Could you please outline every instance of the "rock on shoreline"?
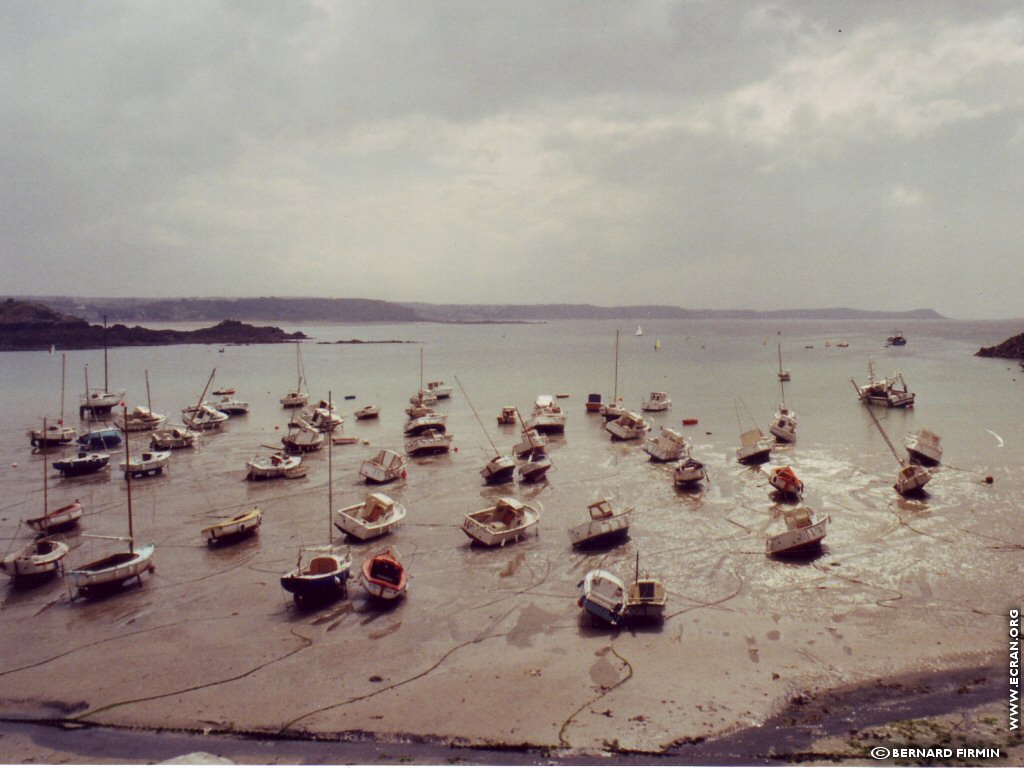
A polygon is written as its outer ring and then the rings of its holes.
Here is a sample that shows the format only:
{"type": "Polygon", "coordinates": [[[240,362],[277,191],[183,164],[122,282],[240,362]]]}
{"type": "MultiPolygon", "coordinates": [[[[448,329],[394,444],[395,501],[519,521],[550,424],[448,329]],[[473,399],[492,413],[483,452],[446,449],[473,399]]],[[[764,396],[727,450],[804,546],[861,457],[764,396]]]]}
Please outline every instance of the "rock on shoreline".
{"type": "Polygon", "coordinates": [[[262,344],[306,340],[307,336],[300,332],[288,333],[274,326],[254,326],[234,320],[225,320],[214,326],[191,331],[150,329],[139,326],[131,327],[120,324],[109,326],[92,325],[80,318],[55,312],[44,305],[8,299],[0,305],[0,351],[24,351],[48,349],[52,346],[61,350],[107,347],[172,345],[181,344],[262,344]]]}
{"type": "Polygon", "coordinates": [[[1024,333],[1022,333],[1010,338],[998,345],[991,347],[984,347],[977,352],[975,356],[1012,359],[1024,359],[1024,333]]]}

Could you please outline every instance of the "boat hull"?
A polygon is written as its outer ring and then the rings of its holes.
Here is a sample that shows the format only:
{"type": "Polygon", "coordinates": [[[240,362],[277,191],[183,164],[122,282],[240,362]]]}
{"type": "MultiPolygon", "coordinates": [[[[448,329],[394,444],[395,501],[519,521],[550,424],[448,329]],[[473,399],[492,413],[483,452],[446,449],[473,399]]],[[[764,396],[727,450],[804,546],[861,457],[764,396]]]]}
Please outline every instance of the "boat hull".
{"type": "Polygon", "coordinates": [[[82,596],[86,597],[104,590],[118,589],[131,579],[136,579],[141,587],[141,577],[144,572],[156,570],[153,561],[155,546],[150,544],[125,552],[115,554],[68,571],[68,576],[74,588],[72,599],[82,596]]]}
{"type": "Polygon", "coordinates": [[[283,589],[292,595],[295,602],[300,605],[309,602],[324,602],[346,596],[351,563],[336,555],[322,555],[312,559],[308,568],[299,568],[279,578],[283,589]]]}
{"type": "Polygon", "coordinates": [[[808,527],[785,531],[779,534],[766,538],[766,555],[773,557],[798,556],[818,551],[827,532],[827,524],[830,518],[827,517],[808,527]]]}
{"type": "Polygon", "coordinates": [[[94,473],[108,466],[109,462],[109,455],[105,454],[93,454],[85,456],[81,455],[75,458],[54,462],[52,466],[59,472],[66,477],[71,477],[84,475],[94,473]]]}
{"type": "Polygon", "coordinates": [[[257,508],[246,513],[214,524],[202,529],[202,533],[208,545],[215,546],[223,540],[235,540],[250,536],[257,532],[262,522],[262,511],[257,508]]]}
{"type": "Polygon", "coordinates": [[[390,551],[370,557],[364,561],[361,568],[360,579],[364,588],[372,598],[385,601],[392,601],[402,597],[407,591],[407,574],[404,567],[390,551]]]}
{"type": "Polygon", "coordinates": [[[572,546],[578,548],[598,547],[623,541],[628,538],[631,521],[631,513],[627,511],[609,518],[594,520],[568,529],[568,535],[572,546]]]}
{"type": "Polygon", "coordinates": [[[26,582],[45,579],[61,572],[63,561],[69,550],[68,545],[62,542],[44,539],[31,543],[20,551],[0,561],[0,570],[4,571],[17,582],[26,582]]]}
{"type": "Polygon", "coordinates": [[[25,520],[26,525],[40,533],[46,534],[65,530],[76,525],[82,516],[83,512],[81,504],[77,501],[42,516],[25,520]]]}

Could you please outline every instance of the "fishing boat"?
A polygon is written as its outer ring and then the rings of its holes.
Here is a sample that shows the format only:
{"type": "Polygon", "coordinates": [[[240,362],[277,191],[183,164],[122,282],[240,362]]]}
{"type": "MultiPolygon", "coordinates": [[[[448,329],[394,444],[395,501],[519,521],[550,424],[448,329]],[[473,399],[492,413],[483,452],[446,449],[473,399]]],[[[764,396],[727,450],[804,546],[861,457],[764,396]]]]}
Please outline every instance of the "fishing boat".
{"type": "Polygon", "coordinates": [[[589,520],[568,529],[568,536],[573,547],[582,548],[601,546],[628,538],[633,507],[616,513],[608,499],[602,499],[588,505],[589,520]]]}
{"type": "Polygon", "coordinates": [[[433,429],[429,429],[412,437],[405,442],[406,453],[411,456],[418,456],[445,453],[449,452],[454,436],[433,429]]]}
{"type": "Polygon", "coordinates": [[[7,574],[17,584],[35,582],[62,572],[63,562],[69,551],[68,545],[64,542],[49,538],[40,538],[27,544],[0,560],[0,570],[7,574]]]}
{"type": "Polygon", "coordinates": [[[689,446],[683,435],[676,430],[662,426],[657,437],[648,437],[643,444],[642,450],[650,456],[651,461],[660,462],[678,461],[688,454],[689,446]]]}
{"type": "Polygon", "coordinates": [[[656,412],[665,411],[671,409],[672,402],[667,393],[660,391],[652,391],[648,397],[642,401],[641,410],[647,412],[656,412]]]}
{"type": "Polygon", "coordinates": [[[562,408],[554,402],[554,398],[550,395],[541,395],[536,399],[533,412],[530,419],[526,422],[525,426],[535,429],[539,434],[563,434],[566,423],[566,415],[562,408]]]}
{"type": "Polygon", "coordinates": [[[827,532],[827,525],[830,520],[828,516],[815,521],[812,510],[806,507],[784,509],[782,515],[786,528],[782,533],[766,536],[766,556],[780,557],[812,553],[820,549],[821,543],[827,532]]]}
{"type": "Polygon", "coordinates": [[[120,469],[126,477],[130,475],[135,478],[161,474],[169,464],[171,455],[170,450],[157,451],[153,450],[142,451],[130,464],[127,460],[120,463],[120,469]]]}
{"type": "Polygon", "coordinates": [[[769,484],[773,487],[777,489],[780,494],[797,498],[803,495],[804,488],[804,484],[797,476],[794,470],[788,466],[780,466],[772,469],[769,474],[769,484]]]}
{"type": "Polygon", "coordinates": [[[869,362],[869,382],[862,386],[851,380],[861,402],[867,405],[897,408],[908,408],[914,405],[915,393],[910,392],[900,372],[896,372],[893,376],[878,380],[875,375],[873,362],[869,362]]]}
{"type": "Polygon", "coordinates": [[[108,453],[79,451],[75,456],[63,458],[59,461],[53,462],[52,467],[66,477],[79,476],[94,473],[108,466],[110,457],[108,453]]]}
{"type": "Polygon", "coordinates": [[[62,360],[60,418],[55,420],[43,419],[43,428],[30,430],[26,433],[30,438],[30,444],[34,447],[43,449],[55,445],[63,445],[74,441],[78,435],[75,429],[66,425],[64,419],[65,380],[66,366],[66,353],[62,353],[62,360]]]}
{"type": "Polygon", "coordinates": [[[934,466],[941,463],[942,455],[941,437],[935,433],[925,429],[921,429],[905,438],[905,445],[911,460],[917,463],[927,466],[934,466]]]}
{"type": "Polygon", "coordinates": [[[886,339],[886,346],[906,346],[907,341],[902,331],[897,329],[893,334],[886,339]]]}
{"type": "Polygon", "coordinates": [[[641,416],[634,412],[627,411],[617,419],[605,423],[605,430],[610,433],[612,440],[631,440],[643,438],[651,428],[649,423],[641,416]]]}
{"type": "Polygon", "coordinates": [[[518,419],[518,409],[514,406],[503,406],[497,416],[497,421],[498,425],[513,425],[517,423],[518,419]]]}
{"type": "Polygon", "coordinates": [[[766,462],[774,445],[774,439],[763,434],[759,428],[755,427],[741,434],[741,447],[735,452],[739,463],[752,465],[766,462]]]}
{"type": "Polygon", "coordinates": [[[297,387],[287,392],[279,401],[283,408],[300,408],[304,406],[308,403],[308,393],[304,390],[305,378],[301,358],[301,342],[296,342],[297,387]]]}
{"type": "Polygon", "coordinates": [[[300,417],[291,421],[289,432],[280,440],[289,453],[305,453],[318,451],[322,448],[325,441],[324,434],[300,417]]]}
{"type": "Polygon", "coordinates": [[[406,507],[383,493],[369,493],[363,502],[345,507],[337,511],[334,522],[336,528],[354,538],[363,541],[379,537],[390,533],[398,527],[406,515],[406,507]]]}
{"type": "Polygon", "coordinates": [[[442,381],[432,381],[427,383],[427,390],[433,393],[437,399],[449,399],[453,390],[451,386],[447,385],[442,381]]]}
{"type": "Polygon", "coordinates": [[[381,449],[373,458],[362,461],[358,474],[365,479],[366,483],[384,484],[405,477],[407,469],[407,459],[394,451],[387,449],[381,449]]]}
{"type": "Polygon", "coordinates": [[[433,414],[436,413],[432,405],[422,404],[412,404],[404,410],[410,420],[433,414]]]}
{"type": "Polygon", "coordinates": [[[246,463],[247,473],[247,479],[253,480],[283,478],[292,479],[306,476],[308,468],[303,464],[301,455],[282,452],[276,452],[269,455],[256,456],[246,463]]]}
{"type": "Polygon", "coordinates": [[[107,337],[107,319],[105,314],[103,320],[104,336],[104,385],[102,389],[89,387],[88,378],[88,366],[86,366],[85,380],[85,392],[80,396],[79,405],[80,416],[87,413],[91,415],[108,413],[122,402],[125,395],[125,390],[110,391],[109,380],[107,337]]]}
{"type": "Polygon", "coordinates": [[[625,607],[622,618],[631,621],[651,620],[662,621],[667,603],[667,589],[662,581],[647,574],[641,577],[639,570],[639,553],[637,553],[636,560],[635,577],[626,590],[625,607]]]}
{"type": "Polygon", "coordinates": [[[691,456],[689,456],[678,463],[673,474],[674,482],[676,486],[685,488],[694,486],[707,479],[707,472],[704,464],[691,456]]]}
{"type": "Polygon", "coordinates": [[[295,604],[300,607],[310,603],[323,603],[347,595],[347,583],[351,573],[352,557],[350,548],[343,552],[333,545],[333,468],[331,442],[328,440],[328,514],[327,518],[328,536],[326,546],[300,547],[296,567],[279,578],[282,588],[293,596],[295,604]]]}
{"type": "Polygon", "coordinates": [[[105,426],[92,429],[88,429],[85,433],[78,437],[76,442],[84,448],[88,448],[90,450],[99,451],[119,446],[122,441],[122,434],[120,430],[114,427],[105,426]]]}
{"type": "Polygon", "coordinates": [[[614,382],[613,397],[610,402],[602,404],[598,407],[598,412],[607,420],[617,419],[625,413],[625,410],[621,403],[618,392],[618,378],[620,334],[616,329],[615,353],[614,364],[614,382]]]}
{"type": "Polygon", "coordinates": [[[544,481],[546,477],[546,473],[551,469],[552,463],[546,453],[542,448],[537,448],[530,452],[525,458],[526,460],[518,467],[517,472],[521,482],[528,483],[536,483],[544,481]]]}
{"type": "Polygon", "coordinates": [[[374,419],[379,417],[380,413],[379,407],[371,404],[372,405],[367,405],[359,409],[354,412],[354,417],[358,420],[374,419]]]}
{"type": "Polygon", "coordinates": [[[510,497],[501,497],[494,506],[465,515],[462,527],[463,532],[474,542],[489,547],[498,546],[502,547],[523,537],[531,529],[536,527],[539,521],[539,511],[537,507],[532,506],[510,497]]]}
{"type": "Polygon", "coordinates": [[[626,588],[622,580],[608,571],[601,569],[595,569],[588,572],[577,586],[580,592],[577,603],[590,617],[593,624],[601,622],[616,626],[621,622],[625,611],[626,588]]]}
{"type": "MultiPolygon", "coordinates": [[[[127,507],[128,525],[127,550],[119,551],[82,565],[68,571],[68,577],[73,589],[71,596],[72,602],[81,596],[89,596],[97,592],[116,589],[134,578],[141,588],[143,573],[155,571],[153,560],[156,547],[152,544],[136,546],[133,519],[131,476],[127,480],[127,507]]],[[[125,461],[131,464],[130,447],[129,442],[125,440],[125,461]]]]}
{"type": "Polygon", "coordinates": [[[392,601],[401,597],[407,593],[408,575],[397,549],[389,548],[374,554],[363,561],[361,568],[361,581],[368,594],[373,598],[388,601],[392,601]]]}
{"type": "Polygon", "coordinates": [[[183,425],[177,425],[154,431],[151,435],[150,442],[150,448],[154,450],[167,450],[187,448],[193,447],[200,433],[189,429],[183,425]]]}
{"type": "Polygon", "coordinates": [[[218,521],[202,529],[201,533],[209,546],[216,546],[224,540],[233,540],[252,535],[257,532],[262,522],[262,511],[258,506],[248,511],[218,521]]]}
{"type": "Polygon", "coordinates": [[[869,408],[868,413],[890,451],[899,464],[897,475],[894,487],[899,494],[906,496],[921,492],[931,478],[931,474],[922,466],[902,457],[898,452],[873,411],[869,408]]]}
{"type": "Polygon", "coordinates": [[[487,485],[496,485],[510,482],[516,469],[516,461],[510,456],[500,454],[489,434],[483,422],[480,418],[460,379],[456,375],[455,379],[473,414],[491,447],[494,456],[489,456],[487,463],[479,472],[487,485]]]}
{"type": "Polygon", "coordinates": [[[124,432],[151,431],[160,427],[166,419],[166,415],[153,413],[147,406],[138,405],[131,411],[124,415],[115,416],[113,420],[117,427],[124,432]]]}

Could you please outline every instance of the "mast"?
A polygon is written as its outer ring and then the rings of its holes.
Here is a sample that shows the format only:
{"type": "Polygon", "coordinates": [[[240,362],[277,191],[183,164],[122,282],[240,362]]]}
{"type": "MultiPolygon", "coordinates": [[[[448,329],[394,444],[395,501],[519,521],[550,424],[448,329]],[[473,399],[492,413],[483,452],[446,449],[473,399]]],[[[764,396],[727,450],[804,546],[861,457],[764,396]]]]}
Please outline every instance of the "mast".
{"type": "Polygon", "coordinates": [[[420,386],[419,388],[422,393],[424,386],[423,359],[424,355],[423,352],[423,348],[421,345],[420,352],[420,386]]]}
{"type": "Polygon", "coordinates": [[[87,420],[88,429],[91,429],[91,419],[93,412],[89,401],[90,399],[90,394],[88,374],[88,363],[86,363],[84,367],[85,383],[85,405],[80,407],[79,412],[79,417],[82,418],[84,409],[87,420]]]}
{"type": "Polygon", "coordinates": [[[198,414],[206,395],[208,389],[213,380],[217,368],[214,368],[211,373],[206,385],[201,395],[194,412],[193,418],[198,417],[198,414]]]}
{"type": "Polygon", "coordinates": [[[906,463],[899,455],[890,439],[869,405],[868,412],[883,438],[888,447],[900,465],[902,466],[906,463]]]}
{"type": "MultiPolygon", "coordinates": [[[[328,542],[329,546],[333,546],[333,532],[332,523],[333,501],[333,463],[332,459],[333,455],[333,435],[329,431],[328,436],[328,527],[329,531],[328,542]]],[[[328,412],[333,415],[332,392],[329,389],[328,398],[328,412]]]]}
{"type": "Polygon", "coordinates": [[[104,380],[105,382],[104,389],[105,394],[109,392],[108,369],[108,356],[107,333],[107,316],[103,315],[104,331],[104,380]]]}
{"type": "Polygon", "coordinates": [[[150,392],[150,385],[149,378],[148,369],[145,370],[145,375],[147,394],[147,407],[152,415],[151,399],[150,392]]]}
{"type": "Polygon", "coordinates": [[[469,403],[471,409],[493,450],[496,458],[500,457],[500,453],[491,439],[485,427],[466,392],[457,375],[456,374],[455,379],[468,403],[469,403]]]}
{"type": "MultiPolygon", "coordinates": [[[[133,517],[131,485],[130,456],[130,445],[129,432],[126,431],[124,435],[126,469],[126,473],[128,509],[129,533],[129,553],[134,553],[134,540],[133,517]]],[[[127,406],[122,403],[124,423],[127,425],[127,406]]]]}
{"type": "Polygon", "coordinates": [[[617,328],[616,333],[615,360],[615,372],[613,402],[613,404],[617,402],[618,370],[619,356],[619,331],[617,328]]]}
{"type": "MultiPolygon", "coordinates": [[[[66,353],[62,353],[62,372],[61,395],[60,424],[62,428],[64,425],[64,409],[65,395],[66,353]]],[[[44,436],[45,434],[45,423],[44,425],[44,436]]]]}
{"type": "MultiPolygon", "coordinates": [[[[42,463],[43,467],[44,491],[44,517],[48,516],[48,488],[47,465],[45,458],[42,463]]],[[[44,416],[43,421],[43,431],[44,441],[45,441],[47,426],[47,420],[44,416]]]]}
{"type": "Polygon", "coordinates": [[[783,375],[782,359],[781,354],[781,344],[778,344],[779,370],[779,375],[781,399],[781,405],[780,410],[784,413],[786,412],[784,394],[784,387],[785,379],[783,375]]]}

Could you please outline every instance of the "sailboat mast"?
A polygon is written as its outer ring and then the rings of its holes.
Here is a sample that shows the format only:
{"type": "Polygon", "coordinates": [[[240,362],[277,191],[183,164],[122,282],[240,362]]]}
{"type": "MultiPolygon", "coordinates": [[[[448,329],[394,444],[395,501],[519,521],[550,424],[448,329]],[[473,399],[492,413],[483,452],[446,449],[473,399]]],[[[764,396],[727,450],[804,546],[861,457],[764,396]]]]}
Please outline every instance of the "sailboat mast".
{"type": "Polygon", "coordinates": [[[424,387],[424,382],[423,361],[424,353],[421,345],[420,352],[420,388],[421,393],[424,387]]]}
{"type": "MultiPolygon", "coordinates": [[[[66,353],[62,353],[62,372],[61,395],[60,424],[63,428],[64,422],[65,385],[66,373],[66,353]]],[[[45,433],[45,426],[44,428],[44,435],[45,433]]]]}
{"type": "Polygon", "coordinates": [[[868,412],[877,428],[891,452],[902,467],[904,464],[904,460],[900,458],[893,444],[869,405],[868,412]]]}
{"type": "Polygon", "coordinates": [[[103,315],[104,329],[104,391],[109,393],[108,366],[108,355],[107,332],[107,316],[103,315]]]}
{"type": "MultiPolygon", "coordinates": [[[[328,431],[328,529],[329,529],[328,542],[329,546],[333,544],[333,530],[332,523],[333,501],[333,435],[328,431]]],[[[333,414],[332,390],[328,391],[328,410],[329,414],[333,414]]]]}
{"type": "MultiPolygon", "coordinates": [[[[131,485],[131,478],[132,474],[130,470],[130,445],[129,432],[126,431],[124,435],[126,471],[125,474],[127,486],[128,515],[129,527],[129,553],[134,552],[134,540],[133,517],[131,485]]],[[[127,406],[122,403],[124,423],[127,425],[127,406]]]]}
{"type": "Polygon", "coordinates": [[[617,402],[618,373],[619,355],[619,331],[617,328],[616,333],[615,360],[614,376],[615,374],[614,385],[613,404],[617,402]]]}
{"type": "Polygon", "coordinates": [[[781,403],[781,408],[784,412],[785,408],[784,389],[785,378],[783,371],[781,353],[781,344],[778,344],[779,372],[781,403]]]}
{"type": "Polygon", "coordinates": [[[151,397],[150,390],[150,384],[148,370],[147,368],[145,371],[146,388],[147,392],[147,407],[152,415],[151,397]]]}
{"type": "MultiPolygon", "coordinates": [[[[44,508],[43,512],[44,516],[48,515],[48,488],[47,465],[45,458],[42,463],[43,468],[44,490],[44,508]]],[[[43,421],[43,436],[45,442],[47,426],[47,420],[44,416],[43,421]]]]}
{"type": "Polygon", "coordinates": [[[208,389],[212,382],[216,372],[216,368],[214,368],[211,373],[206,385],[202,393],[195,409],[196,416],[198,416],[198,413],[203,403],[208,389]]]}
{"type": "Polygon", "coordinates": [[[495,457],[499,456],[499,452],[489,435],[485,426],[479,417],[477,412],[457,375],[456,374],[455,379],[461,390],[475,417],[484,433],[494,452],[495,457]]]}

